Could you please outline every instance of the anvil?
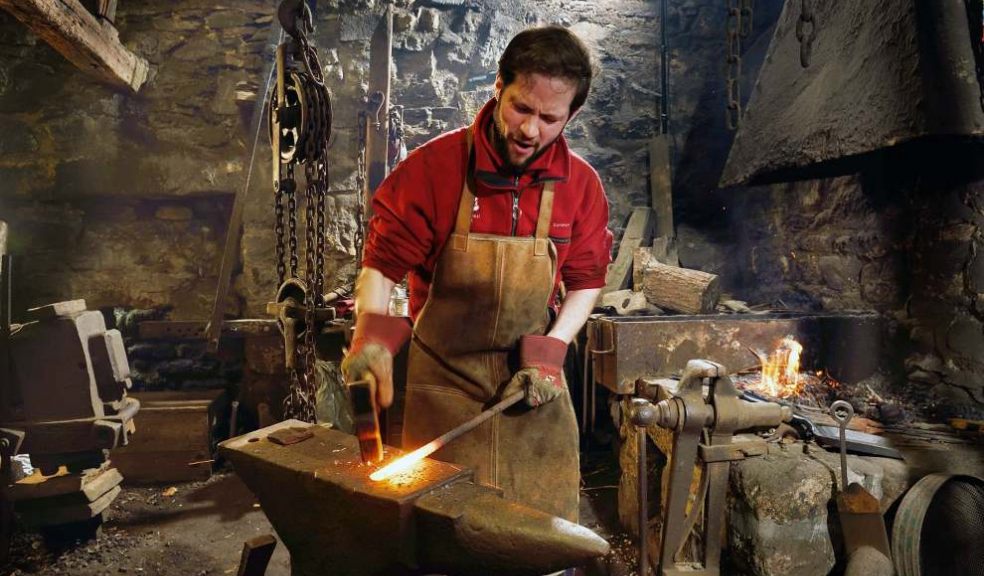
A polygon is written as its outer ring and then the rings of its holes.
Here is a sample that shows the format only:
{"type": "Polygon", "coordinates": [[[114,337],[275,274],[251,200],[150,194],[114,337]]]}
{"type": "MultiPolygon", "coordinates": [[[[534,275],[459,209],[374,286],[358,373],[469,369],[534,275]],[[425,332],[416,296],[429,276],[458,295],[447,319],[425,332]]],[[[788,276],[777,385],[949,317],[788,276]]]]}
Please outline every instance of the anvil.
{"type": "MultiPolygon", "coordinates": [[[[377,482],[368,477],[377,467],[362,464],[357,438],[325,427],[290,420],[222,442],[220,450],[255,495],[281,540],[291,553],[292,576],[371,576],[416,573],[458,575],[487,574],[533,576],[583,564],[609,552],[609,543],[585,527],[503,498],[500,490],[473,482],[472,470],[425,458],[411,471],[377,482]]],[[[385,447],[384,463],[403,453],[400,449],[385,447]]]]}

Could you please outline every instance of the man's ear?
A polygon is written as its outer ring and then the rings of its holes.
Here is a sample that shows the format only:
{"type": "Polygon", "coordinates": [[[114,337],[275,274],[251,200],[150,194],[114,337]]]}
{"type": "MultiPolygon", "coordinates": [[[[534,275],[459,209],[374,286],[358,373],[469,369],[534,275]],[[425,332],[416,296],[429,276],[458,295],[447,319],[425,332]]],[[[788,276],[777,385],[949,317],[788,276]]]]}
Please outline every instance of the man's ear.
{"type": "Polygon", "coordinates": [[[501,75],[497,74],[495,83],[494,88],[494,98],[499,101],[504,84],[501,75]]]}

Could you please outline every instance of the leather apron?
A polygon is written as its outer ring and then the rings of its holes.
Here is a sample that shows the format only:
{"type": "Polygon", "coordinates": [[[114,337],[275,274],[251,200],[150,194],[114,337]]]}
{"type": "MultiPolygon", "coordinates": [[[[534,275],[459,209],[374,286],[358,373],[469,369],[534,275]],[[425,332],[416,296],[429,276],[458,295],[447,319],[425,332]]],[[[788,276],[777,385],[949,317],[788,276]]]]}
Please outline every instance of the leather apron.
{"type": "MultiPolygon", "coordinates": [[[[548,237],[554,190],[552,181],[543,186],[535,237],[517,237],[470,233],[474,198],[467,176],[463,186],[454,230],[435,266],[428,298],[417,319],[409,353],[408,382],[403,429],[403,449],[414,449],[467,421],[495,403],[518,367],[517,348],[521,335],[545,333],[549,322],[548,308],[556,272],[556,248],[548,237]]],[[[569,520],[577,522],[580,478],[577,423],[568,391],[553,401],[532,410],[521,402],[445,446],[433,457],[475,469],[476,481],[502,489],[505,497],[569,520]]],[[[468,163],[472,152],[472,129],[467,132],[468,163]]]]}

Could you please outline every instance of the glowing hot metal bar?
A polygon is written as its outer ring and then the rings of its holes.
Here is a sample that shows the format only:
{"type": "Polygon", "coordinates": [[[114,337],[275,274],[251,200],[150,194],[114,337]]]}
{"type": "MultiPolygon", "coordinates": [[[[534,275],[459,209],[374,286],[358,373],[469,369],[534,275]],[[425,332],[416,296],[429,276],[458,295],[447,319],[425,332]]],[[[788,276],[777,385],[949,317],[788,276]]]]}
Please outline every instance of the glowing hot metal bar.
{"type": "Polygon", "coordinates": [[[381,481],[391,476],[405,472],[410,469],[417,463],[425,458],[451,441],[473,429],[486,420],[512,406],[524,397],[524,392],[517,392],[508,396],[490,408],[484,411],[475,417],[446,433],[425,445],[379,469],[370,475],[370,479],[374,481],[381,481]]]}

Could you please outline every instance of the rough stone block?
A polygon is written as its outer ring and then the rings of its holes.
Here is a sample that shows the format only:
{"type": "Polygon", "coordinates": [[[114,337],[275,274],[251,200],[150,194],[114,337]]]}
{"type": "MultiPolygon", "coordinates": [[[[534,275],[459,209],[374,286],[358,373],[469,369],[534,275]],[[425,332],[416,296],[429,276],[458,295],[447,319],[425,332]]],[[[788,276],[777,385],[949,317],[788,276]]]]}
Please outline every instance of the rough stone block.
{"type": "Polygon", "coordinates": [[[984,325],[978,320],[968,317],[956,319],[949,327],[946,338],[947,346],[953,353],[984,363],[984,325]]]}
{"type": "MultiPolygon", "coordinates": [[[[833,542],[839,541],[839,519],[828,515],[837,508],[833,503],[840,477],[839,455],[812,447],[804,454],[803,444],[797,443],[785,447],[770,445],[769,453],[763,457],[749,458],[732,467],[730,485],[731,496],[729,542],[732,558],[736,564],[753,576],[826,576],[843,552],[835,549],[833,542]]],[[[848,482],[859,482],[879,500],[883,513],[900,496],[907,486],[907,470],[904,463],[889,459],[848,455],[848,482]]]]}

